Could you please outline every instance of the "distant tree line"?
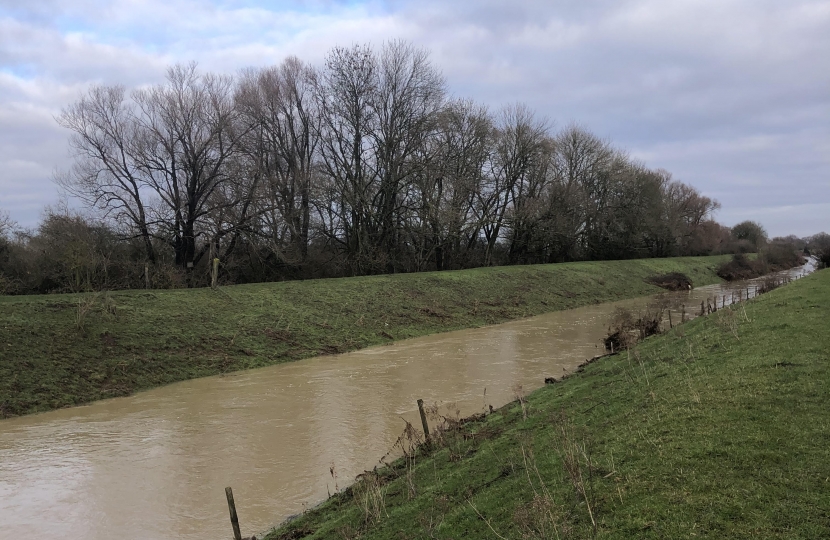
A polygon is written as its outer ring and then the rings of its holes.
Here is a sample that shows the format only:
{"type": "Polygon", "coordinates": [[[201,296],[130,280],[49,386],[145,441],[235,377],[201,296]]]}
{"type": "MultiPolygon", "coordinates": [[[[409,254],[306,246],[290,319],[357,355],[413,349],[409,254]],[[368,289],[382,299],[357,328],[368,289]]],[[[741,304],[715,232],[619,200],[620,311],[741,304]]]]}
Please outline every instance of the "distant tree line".
{"type": "Polygon", "coordinates": [[[66,192],[87,203],[89,215],[50,209],[36,231],[20,232],[6,222],[0,228],[0,292],[12,293],[118,288],[195,286],[206,283],[210,259],[221,259],[221,279],[228,283],[468,268],[476,266],[706,254],[755,249],[760,238],[723,227],[710,218],[719,204],[663,171],[650,169],[578,125],[557,130],[523,104],[511,104],[495,112],[471,101],[449,97],[444,80],[423,50],[397,40],[375,50],[365,45],[332,49],[320,68],[291,57],[278,66],[243,71],[236,77],[200,72],[194,64],[170,67],[165,83],[132,91],[120,86],[95,86],[60,114],[57,121],[70,132],[75,164],[56,179],[66,192]]]}

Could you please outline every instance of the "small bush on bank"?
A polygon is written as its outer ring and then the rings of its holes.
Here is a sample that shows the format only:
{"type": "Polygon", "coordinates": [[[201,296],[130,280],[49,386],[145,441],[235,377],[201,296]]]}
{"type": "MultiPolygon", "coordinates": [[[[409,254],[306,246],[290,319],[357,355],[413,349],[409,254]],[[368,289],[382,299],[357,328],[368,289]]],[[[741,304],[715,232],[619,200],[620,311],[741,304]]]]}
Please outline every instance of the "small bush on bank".
{"type": "Polygon", "coordinates": [[[693,288],[693,284],[690,278],[682,273],[674,272],[650,277],[646,279],[647,282],[671,291],[690,290],[693,288]]]}
{"type": "Polygon", "coordinates": [[[771,272],[789,269],[804,264],[805,260],[803,256],[791,245],[786,243],[772,243],[762,250],[758,257],[768,266],[767,271],[771,272]]]}
{"type": "Polygon", "coordinates": [[[755,261],[749,260],[743,253],[738,253],[733,256],[731,260],[721,265],[717,271],[717,275],[727,281],[732,281],[752,278],[764,274],[757,260],[755,261]]]}
{"type": "Polygon", "coordinates": [[[639,341],[661,332],[661,327],[665,306],[658,301],[648,306],[644,312],[635,314],[626,308],[617,308],[611,320],[607,336],[603,340],[606,350],[612,352],[631,348],[639,341]]]}

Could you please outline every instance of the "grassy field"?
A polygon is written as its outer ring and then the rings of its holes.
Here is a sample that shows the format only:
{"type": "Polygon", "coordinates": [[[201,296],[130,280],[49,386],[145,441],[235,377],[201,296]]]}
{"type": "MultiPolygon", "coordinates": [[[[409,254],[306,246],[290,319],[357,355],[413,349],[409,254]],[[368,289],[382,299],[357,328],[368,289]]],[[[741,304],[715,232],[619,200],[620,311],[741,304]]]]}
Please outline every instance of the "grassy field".
{"type": "Polygon", "coordinates": [[[0,297],[0,418],[74,405],[98,399],[119,396],[176,381],[283,362],[321,354],[337,353],[408,337],[502,322],[545,312],[653,293],[660,290],[644,281],[646,277],[669,272],[684,272],[698,285],[720,281],[714,270],[726,257],[712,257],[576,263],[472,270],[233,286],[214,291],[209,289],[130,291],[97,294],[0,297]]]}
{"type": "Polygon", "coordinates": [[[597,360],[562,382],[548,386],[485,417],[443,432],[433,452],[415,452],[376,473],[368,473],[351,488],[268,536],[269,540],[307,538],[377,539],[466,538],[518,539],[549,538],[830,538],[830,346],[830,269],[773,291],[735,309],[724,309],[642,342],[632,351],[597,360]]]}

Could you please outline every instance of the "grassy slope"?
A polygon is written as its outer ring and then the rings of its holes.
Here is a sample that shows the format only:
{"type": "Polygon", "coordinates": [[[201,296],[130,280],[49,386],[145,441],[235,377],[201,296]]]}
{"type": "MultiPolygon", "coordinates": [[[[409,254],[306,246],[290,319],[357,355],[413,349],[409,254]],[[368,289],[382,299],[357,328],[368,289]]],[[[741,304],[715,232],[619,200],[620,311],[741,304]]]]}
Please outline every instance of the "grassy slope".
{"type": "Polygon", "coordinates": [[[275,538],[529,538],[591,538],[594,534],[585,500],[566,472],[567,456],[579,455],[578,466],[569,469],[582,474],[584,490],[597,522],[596,536],[603,538],[830,538],[830,421],[826,412],[830,396],[830,270],[823,271],[763,296],[734,311],[726,309],[645,341],[634,351],[596,361],[569,379],[530,394],[526,421],[517,402],[445,436],[445,445],[430,456],[416,457],[408,479],[402,460],[350,489],[268,537],[275,538]],[[366,511],[362,501],[378,500],[382,493],[384,504],[380,512],[366,511]]]}
{"type": "Polygon", "coordinates": [[[413,274],[234,286],[215,291],[208,289],[116,292],[95,296],[67,295],[0,297],[0,418],[73,405],[187,379],[277,363],[320,354],[342,352],[406,337],[495,323],[545,312],[652,293],[659,290],[642,280],[651,274],[677,271],[686,273],[699,285],[720,281],[713,268],[726,258],[712,257],[578,263],[522,267],[504,267],[452,272],[413,274]],[[76,323],[80,302],[95,300],[81,331],[76,323]]]}

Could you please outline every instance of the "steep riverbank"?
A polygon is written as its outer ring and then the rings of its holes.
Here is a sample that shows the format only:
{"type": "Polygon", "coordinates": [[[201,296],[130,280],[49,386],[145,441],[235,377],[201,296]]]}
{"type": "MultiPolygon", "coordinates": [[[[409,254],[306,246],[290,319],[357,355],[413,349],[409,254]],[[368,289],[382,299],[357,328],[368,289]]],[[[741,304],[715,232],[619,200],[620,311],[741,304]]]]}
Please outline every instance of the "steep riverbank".
{"type": "Polygon", "coordinates": [[[830,538],[830,426],[825,419],[830,392],[827,383],[830,372],[830,271],[821,271],[750,301],[700,318],[644,342],[631,351],[591,363],[580,372],[478,420],[445,432],[436,451],[397,461],[392,468],[365,475],[357,484],[267,537],[271,540],[294,538],[695,538],[830,538]]]}
{"type": "Polygon", "coordinates": [[[70,406],[187,379],[284,362],[321,354],[337,353],[429,333],[493,324],[546,312],[650,294],[661,290],[645,281],[656,274],[683,272],[697,285],[719,282],[714,270],[726,257],[708,257],[575,263],[552,265],[488,268],[451,272],[412,274],[235,286],[219,289],[125,291],[92,295],[67,295],[0,297],[0,418],[70,406]]]}

